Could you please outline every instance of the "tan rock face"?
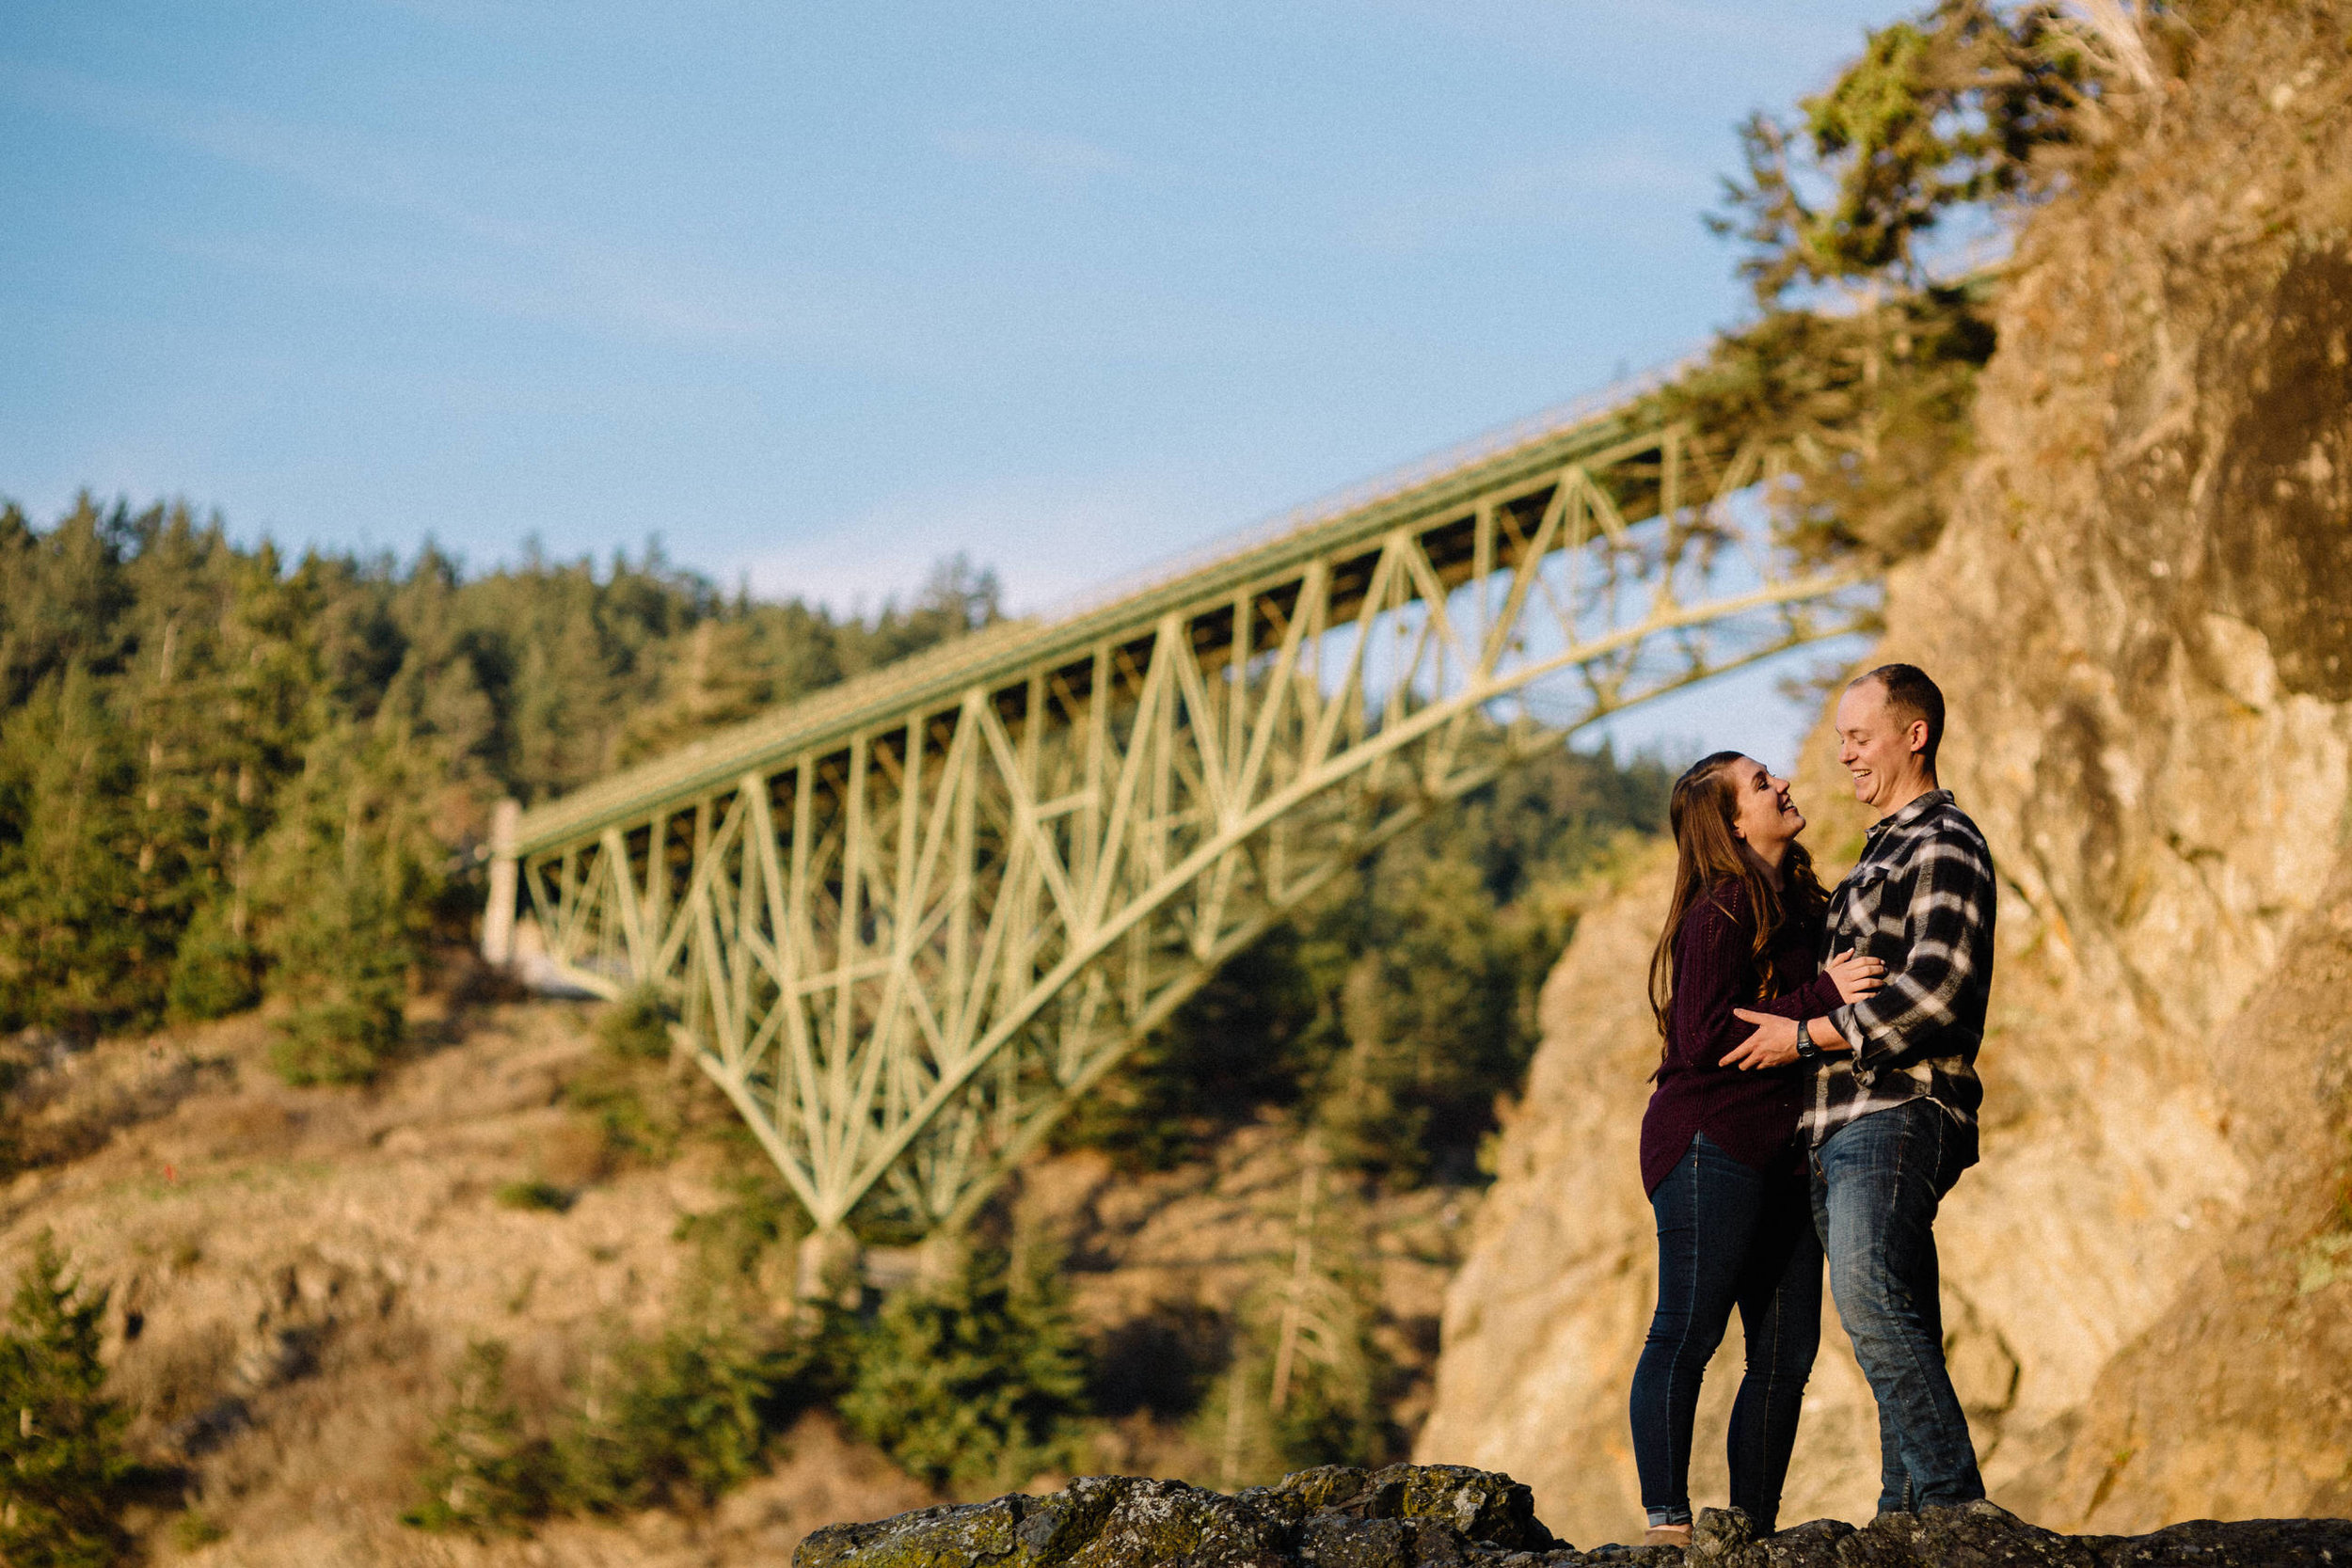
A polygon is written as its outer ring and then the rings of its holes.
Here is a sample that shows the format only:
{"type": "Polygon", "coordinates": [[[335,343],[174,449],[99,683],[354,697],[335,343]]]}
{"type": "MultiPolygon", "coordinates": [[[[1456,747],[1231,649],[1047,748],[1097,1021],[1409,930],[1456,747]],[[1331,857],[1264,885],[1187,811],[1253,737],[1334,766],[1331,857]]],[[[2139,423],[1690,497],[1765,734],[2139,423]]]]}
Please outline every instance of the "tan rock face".
{"type": "MultiPolygon", "coordinates": [[[[2335,1286],[2327,1206],[2341,1199],[2342,1048],[2270,1006],[2280,987],[2352,1002],[2311,958],[2352,802],[2352,81],[2342,46],[2352,7],[2201,8],[2192,76],[2127,137],[2106,182],[2041,214],[2023,239],[1979,407],[1979,458],[1946,536],[1890,580],[1884,657],[1921,663],[1945,686],[1952,711],[1943,777],[1988,834],[2004,879],[1997,978],[1985,1051],[1985,1160],[1957,1188],[1940,1223],[1954,1367],[1995,1498],[2058,1528],[2125,1528],[2210,1512],[2299,1512],[2346,1474],[2345,1422],[2276,1410],[2257,1434],[2255,1383],[2197,1383],[2196,1369],[2270,1362],[2253,1299],[2304,1307],[2304,1380],[2344,1374],[2324,1323],[2352,1316],[2352,1266],[2335,1286]],[[2248,1429],[2165,1465],[2117,1457],[2212,1421],[2248,1429]]],[[[1642,962],[1664,900],[1660,869],[1585,922],[1547,992],[1548,1037],[1448,1308],[1438,1395],[1418,1455],[1506,1470],[1532,1482],[1540,1512],[1572,1538],[1623,1532],[1639,1515],[1622,1403],[1651,1300],[1650,1223],[1631,1158],[1654,1035],[1640,1003],[1642,962]]],[[[1817,1369],[1784,1517],[1866,1513],[1875,1490],[1875,1418],[1847,1350],[1831,1335],[1817,1369]]],[[[1850,858],[1856,830],[1825,734],[1816,733],[1798,773],[1817,857],[1850,858]]],[[[1713,1367],[1693,1492],[1720,1500],[1722,1418],[1737,1373],[1737,1330],[1713,1367]]]]}

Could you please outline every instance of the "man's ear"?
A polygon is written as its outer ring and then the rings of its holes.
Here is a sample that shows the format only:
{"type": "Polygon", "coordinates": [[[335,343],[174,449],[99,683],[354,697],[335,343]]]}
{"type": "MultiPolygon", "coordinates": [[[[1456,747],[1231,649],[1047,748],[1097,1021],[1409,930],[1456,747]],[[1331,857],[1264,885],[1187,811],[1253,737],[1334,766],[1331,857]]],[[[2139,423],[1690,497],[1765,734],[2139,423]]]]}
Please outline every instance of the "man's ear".
{"type": "Polygon", "coordinates": [[[1908,751],[1915,756],[1923,755],[1927,747],[1929,733],[1929,725],[1926,718],[1915,719],[1907,727],[1906,737],[1908,751]]]}

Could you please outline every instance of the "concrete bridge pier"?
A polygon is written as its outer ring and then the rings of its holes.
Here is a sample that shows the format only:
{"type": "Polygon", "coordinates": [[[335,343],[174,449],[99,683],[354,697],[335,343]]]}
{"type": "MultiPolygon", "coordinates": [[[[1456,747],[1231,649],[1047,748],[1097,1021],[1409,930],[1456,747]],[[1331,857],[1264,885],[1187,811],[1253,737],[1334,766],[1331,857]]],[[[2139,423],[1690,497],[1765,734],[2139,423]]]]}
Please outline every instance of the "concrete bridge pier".
{"type": "Polygon", "coordinates": [[[519,882],[516,843],[521,813],[519,802],[510,798],[500,800],[493,810],[489,846],[489,887],[482,932],[482,956],[488,964],[502,968],[512,963],[515,956],[515,928],[519,882]]]}
{"type": "Polygon", "coordinates": [[[864,1250],[855,1237],[845,1228],[837,1227],[812,1230],[798,1243],[795,1285],[795,1298],[806,1307],[830,1303],[852,1310],[859,1305],[864,1283],[864,1250]]]}

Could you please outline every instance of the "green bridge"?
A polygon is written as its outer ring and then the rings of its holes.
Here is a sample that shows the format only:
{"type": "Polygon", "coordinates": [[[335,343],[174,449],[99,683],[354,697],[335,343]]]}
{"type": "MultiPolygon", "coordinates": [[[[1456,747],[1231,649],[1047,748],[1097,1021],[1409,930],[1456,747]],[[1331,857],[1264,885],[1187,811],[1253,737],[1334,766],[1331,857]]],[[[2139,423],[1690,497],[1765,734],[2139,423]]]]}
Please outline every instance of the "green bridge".
{"type": "Polygon", "coordinates": [[[1307,511],[1058,617],[1004,622],[528,810],[499,814],[485,952],[604,997],[651,983],[674,1001],[677,1044],[730,1097],[826,1239],[856,1212],[926,1233],[957,1228],[1068,1108],[1229,958],[1376,846],[1583,724],[1792,647],[1856,629],[1876,606],[1866,570],[1803,566],[1760,545],[1737,500],[1786,473],[1802,454],[1645,416],[1657,400],[1640,395],[1537,420],[1307,511]]]}

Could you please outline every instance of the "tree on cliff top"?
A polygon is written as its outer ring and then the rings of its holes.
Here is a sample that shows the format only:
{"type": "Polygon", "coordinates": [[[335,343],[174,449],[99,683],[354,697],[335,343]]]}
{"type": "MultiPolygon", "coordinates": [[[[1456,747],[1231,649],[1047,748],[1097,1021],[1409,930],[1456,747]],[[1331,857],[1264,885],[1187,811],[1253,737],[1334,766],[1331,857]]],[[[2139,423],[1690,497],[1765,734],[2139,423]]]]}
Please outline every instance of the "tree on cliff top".
{"type": "Polygon", "coordinates": [[[1957,210],[2032,195],[2043,186],[2038,153],[2074,138],[2074,110],[2093,75],[2081,33],[2049,3],[2005,9],[1982,0],[1938,0],[1928,11],[1868,33],[1863,52],[1822,94],[1801,101],[1796,123],[1758,111],[1740,128],[1745,176],[1725,179],[1725,214],[1709,220],[1710,228],[1746,242],[1750,252],[1740,268],[1765,307],[1777,306],[1794,285],[1887,282],[1914,290],[1928,281],[1919,245],[1927,235],[1957,210]]]}
{"type": "Polygon", "coordinates": [[[1920,14],[1875,30],[1825,92],[1800,102],[1794,119],[1758,111],[1741,128],[1743,172],[1725,180],[1724,210],[1708,224],[1746,247],[1739,270],[1752,284],[1761,318],[1719,336],[1700,361],[1651,396],[1661,419],[1688,421],[1719,442],[1721,458],[1751,439],[1795,450],[1794,483],[1772,496],[1779,541],[1813,561],[1859,552],[1885,562],[1925,551],[1941,531],[1945,498],[1969,451],[1975,380],[1994,348],[1989,277],[1940,283],[1931,276],[1931,236],[1959,217],[1993,223],[2052,188],[2063,151],[2080,139],[2113,54],[2047,2],[2005,8],[1983,0],[1940,0],[1920,14]],[[1844,309],[1815,309],[1821,295],[1843,296],[1844,309]]]}
{"type": "Polygon", "coordinates": [[[0,1347],[0,1560],[16,1568],[102,1568],[123,1558],[131,1543],[118,1520],[135,1470],[121,1443],[127,1413],[104,1396],[105,1370],[99,1356],[100,1325],[109,1296],[103,1290],[86,1295],[79,1280],[66,1277],[67,1261],[45,1231],[20,1277],[0,1347]]]}

